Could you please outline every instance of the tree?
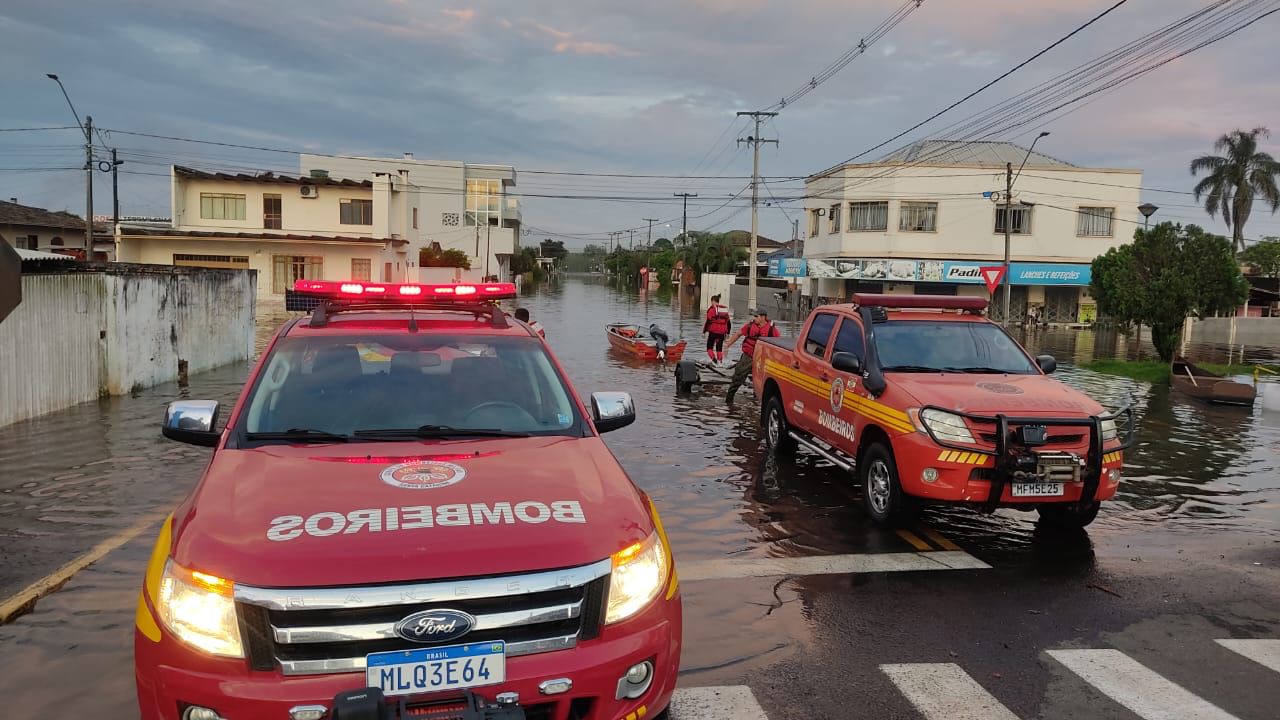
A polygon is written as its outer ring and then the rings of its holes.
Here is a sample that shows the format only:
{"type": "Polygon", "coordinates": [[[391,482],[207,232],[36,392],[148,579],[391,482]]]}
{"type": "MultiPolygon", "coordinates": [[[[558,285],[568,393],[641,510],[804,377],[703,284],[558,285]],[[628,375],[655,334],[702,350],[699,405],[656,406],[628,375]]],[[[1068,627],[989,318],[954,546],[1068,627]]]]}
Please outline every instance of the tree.
{"type": "Polygon", "coordinates": [[[1138,229],[1133,242],[1110,250],[1093,261],[1090,292],[1097,301],[1100,313],[1124,324],[1148,325],[1152,331],[1152,340],[1162,361],[1172,361],[1183,322],[1188,315],[1203,317],[1233,311],[1247,300],[1248,288],[1226,238],[1208,233],[1196,225],[1182,226],[1166,222],[1148,230],[1138,229]]]}
{"type": "Polygon", "coordinates": [[[468,270],[471,269],[470,259],[465,252],[455,249],[441,250],[437,245],[420,248],[419,261],[419,267],[454,267],[468,270]]]}
{"type": "Polygon", "coordinates": [[[659,238],[653,242],[652,249],[656,252],[660,252],[673,249],[674,246],[671,240],[667,238],[659,238]]]}
{"type": "Polygon", "coordinates": [[[1190,166],[1191,175],[1195,176],[1203,172],[1210,173],[1193,188],[1197,202],[1203,197],[1206,211],[1213,218],[1221,211],[1223,219],[1232,230],[1234,249],[1242,251],[1245,247],[1244,227],[1250,216],[1255,197],[1270,205],[1273,215],[1280,206],[1280,190],[1277,186],[1277,178],[1280,174],[1280,164],[1270,154],[1258,151],[1258,139],[1269,137],[1270,131],[1262,126],[1249,131],[1236,130],[1219,138],[1214,145],[1215,150],[1226,155],[1206,155],[1193,160],[1190,166]]]}
{"type": "Polygon", "coordinates": [[[1254,271],[1266,277],[1280,278],[1280,237],[1268,237],[1247,248],[1239,254],[1239,260],[1251,266],[1254,271]]]}
{"type": "Polygon", "coordinates": [[[555,259],[557,263],[561,263],[569,253],[565,247],[563,241],[544,239],[540,244],[541,256],[555,259]]]}
{"type": "Polygon", "coordinates": [[[513,275],[521,275],[534,272],[539,267],[537,255],[533,248],[525,247],[511,257],[511,271],[513,275]]]}

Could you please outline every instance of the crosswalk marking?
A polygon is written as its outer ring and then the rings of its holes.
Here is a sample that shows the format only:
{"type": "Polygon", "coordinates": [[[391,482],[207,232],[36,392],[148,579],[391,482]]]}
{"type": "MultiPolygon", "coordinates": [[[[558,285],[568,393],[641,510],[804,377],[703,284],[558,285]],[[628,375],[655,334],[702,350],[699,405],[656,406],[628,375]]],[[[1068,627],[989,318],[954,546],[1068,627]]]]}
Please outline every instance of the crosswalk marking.
{"type": "Polygon", "coordinates": [[[1103,649],[1099,650],[1047,650],[1048,655],[1110,698],[1145,720],[1236,720],[1233,716],[1147,668],[1118,650],[1103,649]]]}
{"type": "Polygon", "coordinates": [[[721,687],[699,687],[676,690],[670,705],[670,720],[767,720],[767,716],[749,688],[745,686],[723,686],[721,687]]]}
{"type": "Polygon", "coordinates": [[[955,663],[932,663],[883,665],[879,667],[927,720],[1019,720],[955,663]]]}
{"type": "Polygon", "coordinates": [[[1247,639],[1222,639],[1215,641],[1226,648],[1275,671],[1280,672],[1280,640],[1272,639],[1251,640],[1247,639]]]}
{"type": "Polygon", "coordinates": [[[856,554],[783,558],[726,558],[711,560],[681,562],[678,567],[681,581],[688,581],[742,578],[886,572],[977,569],[991,569],[989,565],[963,551],[937,551],[925,553],[898,553],[856,554]]]}

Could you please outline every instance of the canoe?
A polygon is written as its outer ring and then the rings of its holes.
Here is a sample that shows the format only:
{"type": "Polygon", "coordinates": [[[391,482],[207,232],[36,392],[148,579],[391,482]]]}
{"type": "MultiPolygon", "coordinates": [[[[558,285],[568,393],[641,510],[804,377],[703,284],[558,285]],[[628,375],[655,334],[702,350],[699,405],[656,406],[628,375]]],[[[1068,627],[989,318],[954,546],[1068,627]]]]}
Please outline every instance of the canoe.
{"type": "Polygon", "coordinates": [[[1252,406],[1256,397],[1256,389],[1253,385],[1237,382],[1199,367],[1184,358],[1178,357],[1172,362],[1171,375],[1173,388],[1184,394],[1210,403],[1252,406]]]}
{"type": "MultiPolygon", "coordinates": [[[[658,360],[658,342],[650,336],[648,329],[635,324],[619,323],[614,323],[606,325],[606,334],[612,347],[641,359],[648,360],[658,360]]],[[[668,342],[666,349],[666,361],[677,361],[681,359],[687,343],[684,339],[673,342],[668,342]]]]}

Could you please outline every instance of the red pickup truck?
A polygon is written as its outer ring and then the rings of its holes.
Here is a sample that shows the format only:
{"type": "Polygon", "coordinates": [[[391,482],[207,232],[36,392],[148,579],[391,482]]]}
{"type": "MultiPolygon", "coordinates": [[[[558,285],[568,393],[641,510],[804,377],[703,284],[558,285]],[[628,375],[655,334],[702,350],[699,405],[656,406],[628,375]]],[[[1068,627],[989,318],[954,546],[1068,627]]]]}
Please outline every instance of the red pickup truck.
{"type": "Polygon", "coordinates": [[[536,330],[505,315],[493,301],[516,296],[513,284],[396,285],[382,283],[299,281],[286,304],[312,314],[286,322],[270,343],[221,429],[216,402],[182,400],[169,405],[162,431],[170,439],[215,448],[200,482],[163,525],[148,567],[136,611],[135,658],[138,699],[143,720],[350,720],[422,717],[475,720],[654,718],[664,711],[676,685],[681,643],[681,602],[671,553],[654,504],[627,476],[599,435],[635,421],[634,404],[626,393],[596,393],[584,404],[536,330]]]}
{"type": "Polygon", "coordinates": [[[891,524],[904,520],[921,503],[967,504],[991,511],[998,507],[1038,511],[1044,521],[1085,527],[1095,518],[1102,500],[1113,498],[1121,478],[1122,452],[1132,440],[1132,412],[1110,413],[1086,395],[1046,376],[1057,368],[1052,356],[1031,357],[1005,330],[984,316],[987,300],[974,297],[854,295],[854,303],[815,308],[797,339],[761,339],[754,356],[753,376],[766,442],[771,449],[791,452],[799,444],[857,476],[867,511],[876,522],[891,524]]]}

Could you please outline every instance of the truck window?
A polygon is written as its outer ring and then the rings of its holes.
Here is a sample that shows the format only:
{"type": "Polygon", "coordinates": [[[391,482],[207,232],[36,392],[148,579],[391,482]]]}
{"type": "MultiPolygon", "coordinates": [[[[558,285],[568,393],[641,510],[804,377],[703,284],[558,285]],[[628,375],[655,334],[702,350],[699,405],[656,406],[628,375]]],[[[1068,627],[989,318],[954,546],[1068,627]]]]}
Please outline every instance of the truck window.
{"type": "Polygon", "coordinates": [[[875,325],[875,340],[880,362],[885,371],[892,372],[898,367],[910,372],[932,371],[1025,374],[1036,374],[1038,370],[1025,353],[1007,333],[997,325],[986,322],[970,322],[913,320],[909,321],[891,321],[875,325]]]}
{"type": "Polygon", "coordinates": [[[819,313],[814,318],[810,325],[809,331],[805,338],[804,347],[805,352],[820,358],[824,357],[837,319],[835,315],[827,313],[819,313]]]}
{"type": "Polygon", "coordinates": [[[850,318],[844,318],[841,323],[840,328],[835,339],[834,352],[845,352],[854,354],[861,361],[865,359],[865,343],[863,331],[861,324],[850,318]]]}

